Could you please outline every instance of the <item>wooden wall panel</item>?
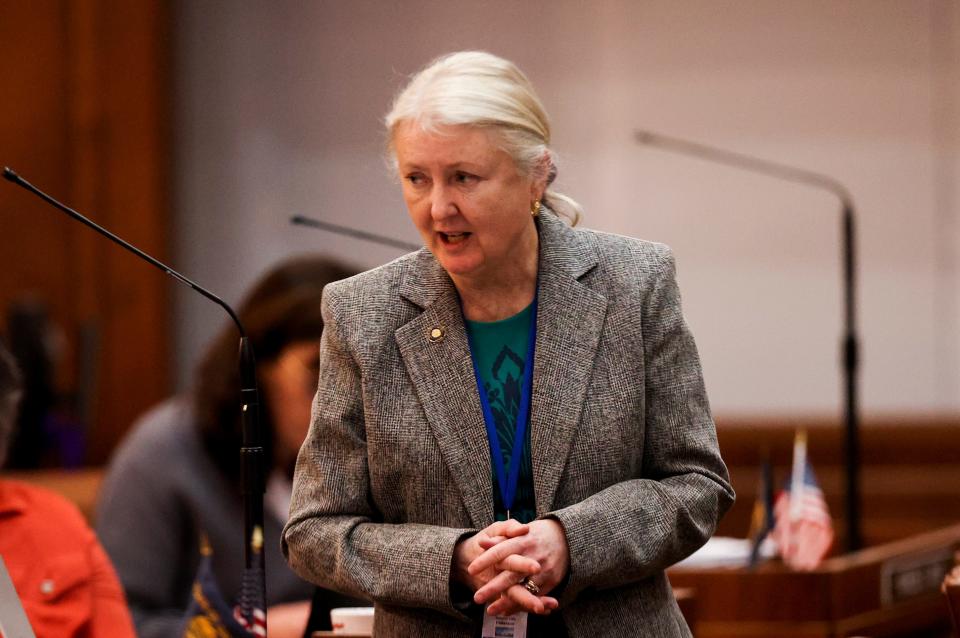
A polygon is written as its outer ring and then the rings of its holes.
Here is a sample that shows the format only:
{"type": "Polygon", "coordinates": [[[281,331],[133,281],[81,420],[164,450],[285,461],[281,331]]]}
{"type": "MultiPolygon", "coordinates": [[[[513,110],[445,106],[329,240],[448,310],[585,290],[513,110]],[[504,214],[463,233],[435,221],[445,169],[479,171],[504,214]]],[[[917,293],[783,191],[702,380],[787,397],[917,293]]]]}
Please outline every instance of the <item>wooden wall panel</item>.
{"type": "MultiPolygon", "coordinates": [[[[24,177],[160,259],[167,251],[168,198],[169,61],[167,4],[145,0],[131,3],[114,0],[46,0],[27,3],[7,3],[0,25],[0,66],[4,97],[0,102],[0,163],[11,166],[24,177]]],[[[60,381],[70,393],[89,388],[90,406],[88,463],[101,463],[134,418],[169,392],[169,314],[165,276],[7,182],[0,186],[0,308],[25,294],[34,294],[49,302],[54,317],[65,329],[67,350],[60,381]],[[81,365],[78,355],[83,334],[95,336],[96,356],[91,370],[81,365]]]]}
{"type": "MultiPolygon", "coordinates": [[[[65,57],[63,15],[57,2],[9,3],[0,24],[2,95],[0,102],[0,163],[11,166],[57,192],[67,193],[71,182],[67,168],[69,160],[65,57]]],[[[10,299],[30,290],[49,291],[48,299],[58,317],[67,316],[68,272],[52,263],[51,256],[67,253],[71,230],[40,202],[21,195],[4,182],[0,187],[0,260],[0,302],[5,308],[10,299]]]]}

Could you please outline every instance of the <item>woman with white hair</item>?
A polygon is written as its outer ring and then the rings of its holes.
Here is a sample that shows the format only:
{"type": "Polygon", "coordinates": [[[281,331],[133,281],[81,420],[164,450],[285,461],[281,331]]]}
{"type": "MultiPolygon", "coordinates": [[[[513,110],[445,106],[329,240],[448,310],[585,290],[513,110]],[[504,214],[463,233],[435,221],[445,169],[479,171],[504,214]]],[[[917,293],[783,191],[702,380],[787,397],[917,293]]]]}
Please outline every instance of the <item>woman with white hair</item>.
{"type": "Polygon", "coordinates": [[[529,81],[511,62],[480,51],[443,56],[416,75],[397,97],[385,124],[408,211],[426,248],[324,289],[319,385],[310,430],[298,459],[290,514],[282,545],[295,571],[317,584],[376,601],[375,636],[690,636],[663,570],[704,543],[734,498],[719,452],[695,346],[681,313],[672,257],[667,246],[569,227],[558,215],[577,221],[581,211],[574,201],[550,189],[556,175],[547,116],[529,81]]]}

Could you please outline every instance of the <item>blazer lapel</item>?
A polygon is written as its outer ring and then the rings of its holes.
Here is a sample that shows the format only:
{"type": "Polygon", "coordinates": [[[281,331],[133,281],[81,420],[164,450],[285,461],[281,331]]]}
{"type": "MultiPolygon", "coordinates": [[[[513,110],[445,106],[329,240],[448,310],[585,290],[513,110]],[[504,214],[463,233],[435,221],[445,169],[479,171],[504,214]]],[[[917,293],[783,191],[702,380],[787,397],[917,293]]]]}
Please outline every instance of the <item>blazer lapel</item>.
{"type": "Polygon", "coordinates": [[[406,367],[450,473],[459,490],[474,527],[482,529],[494,521],[490,453],[475,381],[470,353],[458,297],[450,279],[429,253],[424,250],[416,274],[404,278],[399,294],[425,309],[422,313],[395,331],[395,337],[406,367]],[[433,329],[442,330],[443,338],[430,340],[433,329]]]}
{"type": "MultiPolygon", "coordinates": [[[[540,251],[537,330],[531,410],[531,449],[538,516],[550,511],[569,453],[587,391],[606,313],[607,299],[578,280],[598,263],[596,251],[554,215],[547,213],[540,217],[540,251]]],[[[490,452],[459,301],[451,279],[426,249],[402,280],[399,294],[425,310],[395,331],[395,337],[408,372],[448,468],[460,492],[474,527],[483,528],[494,521],[490,452]],[[430,336],[435,327],[443,331],[443,339],[431,341],[430,336]]]]}
{"type": "Polygon", "coordinates": [[[573,230],[551,215],[541,215],[541,244],[537,334],[531,411],[531,446],[537,513],[541,515],[552,510],[557,488],[568,458],[590,380],[607,308],[607,299],[578,280],[598,263],[595,249],[581,240],[573,230]]]}

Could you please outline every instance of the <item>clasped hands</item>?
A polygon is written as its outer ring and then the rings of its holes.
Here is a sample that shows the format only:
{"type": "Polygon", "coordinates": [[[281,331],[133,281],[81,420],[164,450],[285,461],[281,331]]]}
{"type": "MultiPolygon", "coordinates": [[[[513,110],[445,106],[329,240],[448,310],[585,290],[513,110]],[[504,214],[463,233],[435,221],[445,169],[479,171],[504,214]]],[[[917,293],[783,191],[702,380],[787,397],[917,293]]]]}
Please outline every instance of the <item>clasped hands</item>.
{"type": "Polygon", "coordinates": [[[524,525],[513,519],[495,523],[459,543],[454,551],[454,578],[474,591],[474,601],[481,605],[489,603],[487,613],[493,615],[507,615],[520,611],[546,615],[558,608],[558,600],[548,595],[565,577],[569,566],[569,551],[564,530],[557,520],[543,518],[524,525]],[[540,590],[536,596],[521,584],[525,578],[532,580],[540,590]]]}

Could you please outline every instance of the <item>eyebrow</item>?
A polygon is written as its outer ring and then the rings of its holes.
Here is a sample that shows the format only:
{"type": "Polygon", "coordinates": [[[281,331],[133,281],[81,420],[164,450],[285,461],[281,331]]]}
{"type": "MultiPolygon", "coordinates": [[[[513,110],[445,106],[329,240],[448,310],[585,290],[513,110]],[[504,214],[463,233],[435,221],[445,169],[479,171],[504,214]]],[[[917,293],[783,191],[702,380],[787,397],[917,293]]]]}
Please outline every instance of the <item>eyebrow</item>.
{"type": "MultiPolygon", "coordinates": [[[[487,167],[477,162],[467,161],[460,161],[453,164],[448,167],[443,167],[452,170],[466,170],[473,172],[485,170],[487,167]]],[[[410,162],[405,165],[398,164],[398,168],[401,172],[420,171],[426,170],[419,163],[410,162]]]]}

